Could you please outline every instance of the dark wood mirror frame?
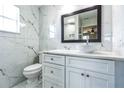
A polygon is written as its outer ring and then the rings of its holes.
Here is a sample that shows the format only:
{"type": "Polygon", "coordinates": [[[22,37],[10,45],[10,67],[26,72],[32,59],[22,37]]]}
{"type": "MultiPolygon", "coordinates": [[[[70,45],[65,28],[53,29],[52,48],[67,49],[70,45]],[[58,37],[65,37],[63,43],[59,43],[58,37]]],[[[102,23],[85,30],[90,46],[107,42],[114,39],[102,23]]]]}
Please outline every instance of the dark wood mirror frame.
{"type": "Polygon", "coordinates": [[[89,39],[89,42],[101,42],[101,17],[102,19],[101,12],[102,14],[101,8],[102,6],[101,5],[98,5],[90,7],[83,9],[79,10],[71,13],[62,15],[61,18],[61,42],[64,43],[79,43],[86,42],[86,40],[64,40],[64,18],[67,17],[82,13],[97,9],[97,39],[89,39]]]}

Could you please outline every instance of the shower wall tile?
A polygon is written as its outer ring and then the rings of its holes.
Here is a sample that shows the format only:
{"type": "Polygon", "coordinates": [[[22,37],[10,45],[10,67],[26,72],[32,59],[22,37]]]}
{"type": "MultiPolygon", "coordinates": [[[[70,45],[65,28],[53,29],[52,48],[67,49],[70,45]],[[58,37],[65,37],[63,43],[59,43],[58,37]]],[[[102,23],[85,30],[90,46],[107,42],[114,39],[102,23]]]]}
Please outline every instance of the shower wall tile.
{"type": "Polygon", "coordinates": [[[3,69],[4,73],[5,71],[5,76],[3,76],[0,72],[0,87],[11,87],[18,83],[19,82],[25,79],[25,78],[22,73],[23,73],[24,66],[25,67],[33,63],[34,57],[36,56],[32,50],[27,47],[32,45],[37,52],[39,51],[39,10],[37,6],[26,6],[20,5],[16,7],[19,7],[20,11],[20,23],[21,21],[20,28],[20,33],[18,34],[2,32],[0,30],[0,69],[3,69]]]}

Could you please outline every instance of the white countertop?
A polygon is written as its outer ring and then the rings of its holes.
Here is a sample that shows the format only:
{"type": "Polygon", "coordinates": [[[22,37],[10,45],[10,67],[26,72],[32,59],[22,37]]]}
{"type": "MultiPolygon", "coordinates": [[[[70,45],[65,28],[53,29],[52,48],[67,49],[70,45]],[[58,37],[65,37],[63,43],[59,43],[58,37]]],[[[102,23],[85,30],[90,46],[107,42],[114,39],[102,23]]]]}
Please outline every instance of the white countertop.
{"type": "MultiPolygon", "coordinates": [[[[42,51],[42,53],[47,54],[53,54],[58,55],[71,56],[79,57],[92,58],[102,59],[113,60],[124,61],[124,54],[123,56],[112,52],[98,51],[97,51],[93,53],[84,53],[78,50],[53,50],[49,51],[42,51]]],[[[39,54],[41,53],[40,51],[39,54]]]]}

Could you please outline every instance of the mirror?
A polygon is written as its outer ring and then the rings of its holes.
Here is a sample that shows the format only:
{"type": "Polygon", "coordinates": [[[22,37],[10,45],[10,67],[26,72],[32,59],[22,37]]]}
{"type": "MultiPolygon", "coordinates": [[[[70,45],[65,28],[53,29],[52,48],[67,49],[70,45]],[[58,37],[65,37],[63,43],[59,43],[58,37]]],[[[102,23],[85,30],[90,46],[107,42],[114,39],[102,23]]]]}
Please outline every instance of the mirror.
{"type": "Polygon", "coordinates": [[[95,6],[87,8],[77,11],[73,12],[74,13],[66,14],[61,16],[62,34],[62,42],[86,42],[87,37],[89,40],[89,42],[101,42],[101,7],[102,6],[98,5],[96,6],[95,6]]]}

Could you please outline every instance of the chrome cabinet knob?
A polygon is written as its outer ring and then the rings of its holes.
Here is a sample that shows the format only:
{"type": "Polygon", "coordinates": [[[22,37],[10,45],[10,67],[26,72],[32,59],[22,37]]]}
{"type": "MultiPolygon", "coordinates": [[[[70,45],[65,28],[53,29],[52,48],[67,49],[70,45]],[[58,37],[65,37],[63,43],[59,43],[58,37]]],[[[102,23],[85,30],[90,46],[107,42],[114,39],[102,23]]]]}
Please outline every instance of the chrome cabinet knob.
{"type": "Polygon", "coordinates": [[[53,58],[50,59],[53,60],[53,58]]]}
{"type": "Polygon", "coordinates": [[[50,73],[55,73],[52,71],[50,71],[50,73]]]}
{"type": "Polygon", "coordinates": [[[86,77],[91,77],[88,75],[86,75],[86,77]]]}
{"type": "Polygon", "coordinates": [[[54,88],[52,85],[51,88],[54,88]]]}
{"type": "Polygon", "coordinates": [[[81,76],[84,76],[84,73],[81,73],[81,76]]]}

